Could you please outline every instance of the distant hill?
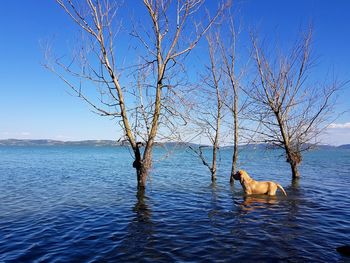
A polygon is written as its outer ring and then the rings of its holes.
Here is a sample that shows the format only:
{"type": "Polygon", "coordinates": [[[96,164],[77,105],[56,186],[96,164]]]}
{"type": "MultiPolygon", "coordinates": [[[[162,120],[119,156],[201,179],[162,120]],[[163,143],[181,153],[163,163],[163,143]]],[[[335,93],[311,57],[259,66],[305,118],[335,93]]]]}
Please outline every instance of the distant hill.
{"type": "Polygon", "coordinates": [[[120,146],[124,144],[115,141],[109,140],[94,140],[72,141],[62,141],[45,139],[39,140],[24,140],[12,139],[9,139],[5,140],[0,140],[0,146],[120,146]]]}
{"type": "Polygon", "coordinates": [[[345,145],[341,145],[336,148],[346,149],[350,149],[350,144],[343,144],[345,145]]]}
{"type": "MultiPolygon", "coordinates": [[[[0,146],[23,146],[21,147],[28,146],[79,146],[102,147],[115,147],[129,145],[129,143],[124,141],[125,142],[119,142],[111,140],[93,140],[71,141],[62,141],[46,139],[34,140],[7,139],[5,140],[0,140],[0,146]]],[[[186,147],[190,145],[194,146],[195,144],[186,143],[182,142],[174,142],[160,143],[156,142],[154,146],[169,147],[186,147]]]]}
{"type": "MultiPolygon", "coordinates": [[[[63,141],[46,139],[34,140],[8,139],[4,140],[0,140],[0,146],[80,146],[107,147],[111,147],[124,146],[130,144],[127,142],[121,142],[110,140],[93,140],[71,141],[63,141]]],[[[154,145],[164,147],[188,147],[186,146],[198,147],[198,144],[182,142],[170,142],[162,143],[156,142],[154,145]]],[[[246,145],[240,145],[241,148],[246,149],[253,150],[272,149],[277,148],[268,144],[250,144],[246,145]]],[[[350,149],[350,144],[346,144],[338,146],[324,145],[319,145],[315,146],[315,149],[333,149],[337,148],[342,149],[350,149]]],[[[228,149],[233,148],[233,146],[224,146],[220,149],[228,149]]]]}
{"type": "MultiPolygon", "coordinates": [[[[239,145],[240,150],[241,149],[250,150],[265,150],[280,149],[280,148],[274,145],[266,143],[251,143],[249,144],[245,144],[239,145]]],[[[344,148],[345,148],[350,145],[344,145],[337,147],[338,146],[326,145],[312,145],[308,144],[304,146],[307,147],[311,146],[310,150],[311,149],[315,149],[315,150],[319,149],[323,149],[323,150],[327,149],[344,148]]],[[[219,147],[222,149],[233,149],[233,147],[232,145],[228,145],[228,146],[219,147]]]]}
{"type": "MultiPolygon", "coordinates": [[[[252,143],[250,144],[242,144],[238,146],[238,147],[242,149],[255,150],[273,149],[276,148],[276,147],[269,144],[261,143],[254,144],[252,143]]],[[[229,145],[221,147],[221,149],[228,149],[232,148],[233,150],[233,146],[232,145],[229,145]]]]}

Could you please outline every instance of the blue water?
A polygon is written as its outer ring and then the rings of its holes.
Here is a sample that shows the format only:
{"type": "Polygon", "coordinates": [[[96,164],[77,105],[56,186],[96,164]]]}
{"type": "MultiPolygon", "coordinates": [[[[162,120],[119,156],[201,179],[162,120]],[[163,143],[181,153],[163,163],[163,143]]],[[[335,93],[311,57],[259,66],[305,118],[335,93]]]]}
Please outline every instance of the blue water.
{"type": "Polygon", "coordinates": [[[336,246],[350,244],[350,150],[322,150],[306,153],[301,170],[302,178],[297,182],[292,182],[288,164],[280,156],[280,152],[246,150],[241,153],[240,168],[245,169],[257,180],[276,180],[286,189],[288,196],[284,197],[280,193],[275,197],[244,197],[241,186],[237,182],[232,189],[229,185],[229,177],[231,153],[229,149],[221,151],[217,185],[211,185],[208,171],[195,156],[183,149],[176,149],[167,156],[167,151],[160,149],[155,150],[155,161],[146,192],[137,193],[135,175],[132,165],[132,158],[127,148],[109,147],[0,147],[0,262],[243,262],[348,262],[349,260],[336,252],[336,246]]]}

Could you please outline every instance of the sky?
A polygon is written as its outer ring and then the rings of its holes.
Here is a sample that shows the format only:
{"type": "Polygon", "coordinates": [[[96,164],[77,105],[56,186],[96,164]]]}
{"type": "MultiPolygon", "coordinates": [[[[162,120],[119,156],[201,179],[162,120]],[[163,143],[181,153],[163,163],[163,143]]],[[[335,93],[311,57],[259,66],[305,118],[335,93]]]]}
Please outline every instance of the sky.
{"type": "MultiPolygon", "coordinates": [[[[68,89],[58,78],[43,67],[44,60],[41,43],[52,39],[57,53],[64,53],[76,37],[76,29],[63,11],[54,1],[44,0],[31,0],[21,1],[2,1],[0,20],[1,27],[0,56],[0,139],[14,138],[21,139],[48,139],[65,140],[110,139],[114,140],[120,138],[120,130],[115,121],[98,116],[92,112],[87,105],[68,93],[68,89]]],[[[234,1],[235,7],[243,28],[256,30],[264,37],[274,36],[281,40],[287,41],[293,41],[297,33],[307,25],[312,23],[314,32],[314,52],[317,56],[317,65],[314,72],[322,81],[329,71],[335,72],[338,79],[343,81],[350,80],[350,18],[349,14],[350,6],[350,1],[344,0],[333,1],[319,0],[267,0],[263,1],[253,0],[234,1]]],[[[345,112],[330,125],[322,139],[324,143],[336,145],[350,143],[350,112],[345,112]]],[[[350,109],[350,87],[346,86],[340,95],[335,115],[350,109]]],[[[216,7],[218,1],[207,1],[207,6],[210,10],[216,7]]],[[[125,10],[138,14],[143,15],[137,11],[125,10]]],[[[129,0],[137,4],[138,0],[129,0]]]]}

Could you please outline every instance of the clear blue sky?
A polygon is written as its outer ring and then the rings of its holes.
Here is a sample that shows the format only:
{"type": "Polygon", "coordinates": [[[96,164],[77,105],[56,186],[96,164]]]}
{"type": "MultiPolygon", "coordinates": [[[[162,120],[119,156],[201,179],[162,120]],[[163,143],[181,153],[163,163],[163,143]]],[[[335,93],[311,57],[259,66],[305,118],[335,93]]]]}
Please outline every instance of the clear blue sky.
{"type": "MultiPolygon", "coordinates": [[[[40,41],[54,39],[56,52],[63,50],[69,42],[74,40],[74,29],[71,22],[54,1],[42,0],[34,0],[18,1],[2,1],[0,20],[1,27],[0,56],[0,139],[13,138],[23,138],[34,139],[45,138],[65,140],[96,139],[118,139],[120,135],[117,127],[114,122],[96,115],[91,112],[87,106],[76,98],[67,94],[67,88],[60,80],[42,67],[43,53],[40,47],[40,41]]],[[[284,41],[295,37],[297,32],[312,21],[314,31],[314,52],[318,58],[318,66],[315,71],[323,81],[327,71],[334,68],[340,80],[350,80],[350,1],[300,0],[281,1],[277,0],[269,0],[261,1],[246,0],[239,3],[239,15],[245,28],[258,28],[259,33],[267,38],[273,35],[284,41]]],[[[328,142],[333,144],[350,143],[350,114],[346,113],[338,119],[332,129],[328,129],[328,142]]],[[[350,90],[348,86],[340,98],[337,108],[339,112],[350,108],[350,90]]],[[[211,5],[217,1],[207,1],[211,5]]],[[[129,0],[136,3],[138,0],[129,0]]]]}

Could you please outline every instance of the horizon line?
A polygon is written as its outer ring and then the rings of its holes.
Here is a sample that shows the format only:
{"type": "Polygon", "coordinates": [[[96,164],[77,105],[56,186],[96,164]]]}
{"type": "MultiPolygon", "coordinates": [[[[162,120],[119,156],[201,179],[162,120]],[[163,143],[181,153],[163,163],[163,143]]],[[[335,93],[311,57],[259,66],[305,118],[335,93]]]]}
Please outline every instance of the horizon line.
{"type": "MultiPolygon", "coordinates": [[[[0,141],[16,140],[21,141],[53,141],[66,143],[71,142],[95,141],[109,141],[118,143],[129,142],[126,140],[121,141],[110,139],[81,139],[73,140],[75,139],[69,140],[52,139],[44,138],[46,139],[40,138],[42,139],[18,138],[11,138],[1,139],[0,137],[0,141]]],[[[154,142],[157,143],[176,143],[193,144],[207,146],[211,147],[210,146],[212,145],[198,143],[194,142],[178,141],[168,141],[164,142],[154,142]]],[[[350,143],[334,144],[318,143],[313,145],[318,146],[329,146],[336,147],[346,145],[350,145],[350,143]]],[[[251,143],[239,144],[239,146],[256,145],[260,144],[264,144],[269,145],[269,143],[265,143],[261,142],[262,143],[255,142],[257,143],[251,143]]],[[[220,146],[222,147],[229,147],[234,145],[232,144],[227,144],[225,145],[220,146]]]]}

